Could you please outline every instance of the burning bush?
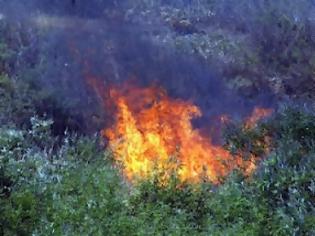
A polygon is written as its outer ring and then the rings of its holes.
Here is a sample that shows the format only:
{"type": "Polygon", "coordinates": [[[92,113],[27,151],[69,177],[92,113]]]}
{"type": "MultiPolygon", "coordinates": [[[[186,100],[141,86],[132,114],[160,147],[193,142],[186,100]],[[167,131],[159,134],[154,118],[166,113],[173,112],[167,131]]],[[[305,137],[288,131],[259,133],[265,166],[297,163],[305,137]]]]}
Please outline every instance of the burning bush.
{"type": "MultiPolygon", "coordinates": [[[[313,59],[312,19],[306,19],[312,8],[311,1],[303,0],[298,10],[292,10],[299,1],[283,1],[278,3],[269,1],[212,1],[202,0],[193,6],[190,1],[164,1],[139,0],[122,5],[130,8],[127,16],[117,1],[68,1],[46,5],[49,1],[8,1],[0,0],[1,6],[7,4],[9,13],[19,13],[25,5],[26,12],[33,7],[41,11],[21,17],[23,23],[13,21],[13,14],[0,15],[0,65],[0,235],[242,235],[315,235],[315,165],[315,120],[314,112],[302,105],[298,108],[282,109],[273,113],[266,104],[273,104],[266,80],[256,83],[258,77],[281,75],[301,77],[301,83],[294,84],[302,90],[311,91],[313,59]],[[233,88],[255,85],[258,89],[239,96],[225,86],[224,75],[231,77],[233,88]],[[189,44],[193,37],[195,46],[186,48],[187,52],[178,47],[175,37],[179,37],[189,44]],[[210,65],[216,59],[218,77],[212,76],[210,65]],[[131,74],[141,86],[126,85],[131,74]],[[94,131],[94,119],[99,127],[97,136],[87,135],[94,131]],[[224,140],[219,140],[221,128],[226,125],[224,140]],[[103,79],[85,80],[91,74],[103,79]],[[1,25],[7,17],[11,24],[1,25]],[[164,14],[166,26],[160,22],[164,14]],[[127,24],[121,23],[126,19],[131,19],[127,24]],[[40,32],[35,32],[33,27],[38,27],[40,32]],[[199,58],[194,49],[199,49],[199,58]],[[41,119],[46,112],[47,119],[41,119]]],[[[293,86],[287,90],[297,94],[293,86]]]]}
{"type": "MultiPolygon", "coordinates": [[[[114,125],[109,128],[105,128],[102,133],[104,137],[109,140],[109,147],[113,150],[116,160],[121,166],[126,177],[130,180],[152,178],[157,170],[157,173],[165,172],[162,177],[162,182],[166,181],[174,171],[182,182],[199,182],[203,180],[209,180],[217,184],[234,169],[241,169],[246,174],[251,173],[255,168],[255,156],[253,155],[246,159],[237,155],[233,156],[226,150],[220,146],[213,143],[210,137],[206,137],[197,129],[193,127],[192,120],[197,117],[201,116],[201,112],[199,108],[191,103],[169,97],[163,89],[155,87],[143,88],[132,86],[126,84],[117,88],[110,88],[108,92],[99,81],[93,79],[89,79],[89,84],[93,86],[100,97],[104,99],[105,110],[109,100],[115,104],[113,111],[115,118],[114,125]]],[[[271,114],[272,110],[256,108],[246,122],[247,127],[254,126],[258,120],[271,114]]]]}

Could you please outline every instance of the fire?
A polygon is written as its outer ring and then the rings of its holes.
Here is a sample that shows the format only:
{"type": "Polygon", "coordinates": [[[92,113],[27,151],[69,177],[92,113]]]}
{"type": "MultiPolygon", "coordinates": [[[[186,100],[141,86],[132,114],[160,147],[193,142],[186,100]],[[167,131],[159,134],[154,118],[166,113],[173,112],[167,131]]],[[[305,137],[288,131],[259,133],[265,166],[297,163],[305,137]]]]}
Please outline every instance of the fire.
{"type": "Polygon", "coordinates": [[[228,151],[219,146],[213,144],[210,138],[202,136],[198,130],[193,128],[191,120],[202,115],[200,109],[190,102],[186,102],[171,98],[162,89],[154,88],[138,88],[134,87],[124,88],[120,87],[118,90],[114,88],[110,89],[109,96],[116,105],[116,121],[112,127],[104,129],[102,133],[109,141],[109,146],[113,151],[116,161],[122,164],[123,171],[125,175],[130,181],[152,177],[156,172],[160,173],[164,173],[163,178],[165,181],[174,171],[181,181],[185,181],[195,183],[206,179],[218,184],[219,180],[236,168],[242,169],[247,174],[255,169],[255,165],[252,160],[246,161],[239,157],[232,156],[228,151]]]}
{"type": "Polygon", "coordinates": [[[247,128],[251,128],[255,126],[256,125],[258,121],[262,119],[270,116],[273,112],[273,110],[271,109],[264,108],[260,108],[256,107],[253,112],[251,116],[246,120],[245,125],[247,128]]]}

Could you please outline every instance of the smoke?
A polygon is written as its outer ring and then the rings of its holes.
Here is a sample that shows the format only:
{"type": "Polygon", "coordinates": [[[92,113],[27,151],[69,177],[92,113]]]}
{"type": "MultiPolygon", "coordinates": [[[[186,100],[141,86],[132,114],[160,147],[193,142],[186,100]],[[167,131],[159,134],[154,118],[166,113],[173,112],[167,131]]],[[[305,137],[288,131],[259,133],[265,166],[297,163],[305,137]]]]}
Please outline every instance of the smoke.
{"type": "Polygon", "coordinates": [[[204,116],[195,122],[196,127],[206,127],[213,120],[222,114],[226,114],[235,119],[241,119],[249,115],[256,106],[270,107],[274,103],[272,93],[267,88],[262,88],[251,98],[245,97],[227,87],[222,78],[220,70],[214,62],[212,65],[190,54],[181,53],[172,46],[163,44],[156,39],[156,35],[172,31],[167,25],[157,22],[150,24],[146,22],[132,23],[126,19],[126,14],[131,4],[126,1],[106,1],[92,0],[88,1],[72,0],[63,1],[51,0],[37,0],[29,1],[12,0],[8,1],[0,0],[0,15],[10,20],[23,22],[26,28],[35,29],[38,35],[37,46],[41,55],[38,64],[42,72],[38,77],[40,85],[53,91],[57,103],[64,109],[78,117],[78,121],[87,132],[99,129],[97,125],[93,128],[92,116],[106,121],[112,114],[100,110],[99,101],[90,87],[86,83],[86,77],[92,77],[102,82],[107,87],[113,84],[128,83],[134,83],[144,87],[153,85],[163,87],[171,97],[184,100],[189,100],[201,108],[204,116]]]}

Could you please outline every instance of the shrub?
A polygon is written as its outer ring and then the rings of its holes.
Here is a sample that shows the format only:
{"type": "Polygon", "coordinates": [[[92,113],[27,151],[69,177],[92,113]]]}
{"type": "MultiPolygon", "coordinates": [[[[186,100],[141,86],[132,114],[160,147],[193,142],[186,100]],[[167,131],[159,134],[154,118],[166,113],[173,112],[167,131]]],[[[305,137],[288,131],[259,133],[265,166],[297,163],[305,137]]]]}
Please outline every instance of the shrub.
{"type": "Polygon", "coordinates": [[[111,194],[119,190],[118,186],[119,180],[109,163],[104,160],[96,139],[92,138],[82,138],[68,135],[61,142],[51,135],[52,120],[42,120],[34,116],[31,121],[32,126],[30,130],[21,131],[15,128],[2,128],[0,134],[0,142],[1,146],[0,159],[0,205],[3,213],[0,217],[1,232],[5,235],[30,235],[33,231],[41,234],[57,232],[66,232],[65,227],[71,228],[84,222],[76,222],[77,218],[83,214],[90,209],[90,203],[96,213],[90,216],[96,220],[102,218],[95,209],[96,205],[103,204],[103,209],[109,206],[114,209],[108,213],[116,212],[115,201],[111,194]],[[113,184],[108,188],[103,187],[108,183],[113,184]],[[96,203],[91,200],[96,195],[96,203]],[[74,215],[73,211],[78,211],[74,215]],[[66,224],[61,222],[71,222],[66,224]]]}
{"type": "Polygon", "coordinates": [[[268,213],[270,220],[268,223],[268,229],[272,235],[303,234],[310,235],[314,232],[315,227],[310,225],[314,218],[315,195],[314,188],[315,171],[314,158],[314,147],[315,116],[310,110],[293,107],[284,107],[277,112],[272,118],[252,130],[241,128],[238,129],[238,133],[227,134],[229,146],[236,147],[239,153],[246,153],[255,149],[255,145],[264,135],[268,135],[270,146],[265,158],[258,167],[256,174],[249,180],[247,190],[252,188],[252,193],[259,202],[264,202],[268,209],[268,213]],[[257,135],[247,136],[248,132],[251,135],[253,131],[257,135]]]}

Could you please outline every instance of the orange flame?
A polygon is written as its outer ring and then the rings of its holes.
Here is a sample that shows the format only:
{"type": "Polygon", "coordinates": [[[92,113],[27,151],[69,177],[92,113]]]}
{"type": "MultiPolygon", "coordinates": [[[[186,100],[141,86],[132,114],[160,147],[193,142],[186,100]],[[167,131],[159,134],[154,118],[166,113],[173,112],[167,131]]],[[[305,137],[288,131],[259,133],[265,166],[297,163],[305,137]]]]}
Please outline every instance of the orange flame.
{"type": "MultiPolygon", "coordinates": [[[[113,151],[116,160],[122,164],[124,173],[129,180],[148,178],[152,177],[156,171],[160,171],[164,173],[164,178],[169,178],[171,172],[175,171],[181,181],[186,181],[194,183],[207,179],[215,183],[219,183],[220,179],[230,173],[233,169],[238,168],[242,169],[247,174],[251,173],[255,168],[254,159],[246,161],[239,157],[231,156],[229,152],[221,147],[213,144],[210,138],[203,137],[198,130],[193,128],[191,120],[201,115],[200,109],[191,103],[178,100],[168,97],[164,90],[155,88],[124,88],[120,87],[119,89],[111,89],[109,95],[113,100],[117,107],[115,124],[111,128],[103,129],[102,134],[109,139],[109,145],[113,151]]],[[[98,86],[97,90],[100,91],[98,86]]]]}
{"type": "Polygon", "coordinates": [[[246,120],[245,125],[246,128],[252,128],[256,125],[258,121],[264,118],[268,117],[273,113],[273,109],[261,108],[256,107],[253,112],[251,116],[246,120]]]}

